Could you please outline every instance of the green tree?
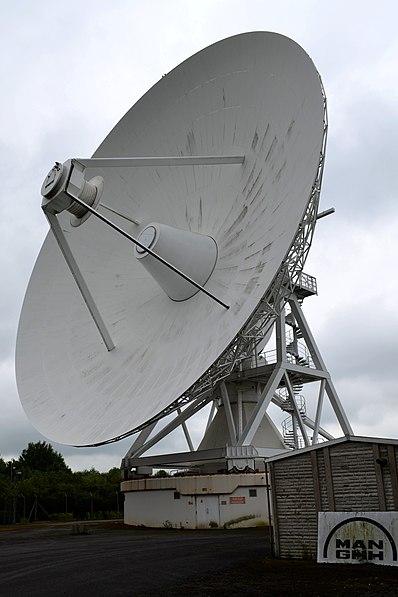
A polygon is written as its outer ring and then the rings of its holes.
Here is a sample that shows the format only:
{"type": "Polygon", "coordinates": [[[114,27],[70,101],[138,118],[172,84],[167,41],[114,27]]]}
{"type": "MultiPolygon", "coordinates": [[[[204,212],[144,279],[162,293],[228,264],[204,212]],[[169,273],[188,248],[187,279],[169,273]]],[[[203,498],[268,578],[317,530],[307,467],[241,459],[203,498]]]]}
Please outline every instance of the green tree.
{"type": "Polygon", "coordinates": [[[40,442],[29,442],[28,447],[23,450],[18,461],[22,471],[25,473],[29,471],[56,472],[54,471],[63,472],[71,471],[66,464],[62,455],[54,450],[52,446],[48,443],[38,441],[40,442]]]}
{"type": "Polygon", "coordinates": [[[66,464],[62,455],[55,451],[51,445],[45,442],[29,443],[18,459],[6,462],[0,457],[0,524],[8,524],[14,520],[18,522],[25,518],[30,521],[45,520],[86,519],[113,518],[121,516],[123,509],[123,495],[120,491],[121,472],[119,468],[110,469],[106,474],[93,469],[73,473],[66,464]]]}
{"type": "Polygon", "coordinates": [[[0,458],[0,477],[8,477],[9,475],[8,469],[8,465],[1,456],[0,458]]]}
{"type": "Polygon", "coordinates": [[[162,469],[160,469],[152,476],[156,477],[160,477],[161,478],[166,477],[170,477],[170,474],[166,471],[162,469]]]}

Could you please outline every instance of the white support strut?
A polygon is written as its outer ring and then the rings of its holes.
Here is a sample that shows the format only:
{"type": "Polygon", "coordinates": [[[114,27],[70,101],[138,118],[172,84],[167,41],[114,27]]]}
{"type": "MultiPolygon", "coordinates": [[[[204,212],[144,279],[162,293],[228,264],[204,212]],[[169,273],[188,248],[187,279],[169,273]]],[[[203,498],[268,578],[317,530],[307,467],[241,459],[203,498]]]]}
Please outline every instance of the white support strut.
{"type": "Polygon", "coordinates": [[[48,211],[44,211],[49,223],[52,231],[59,247],[74,279],[87,306],[95,324],[105,344],[108,351],[114,350],[115,346],[99,311],[78,265],[67,242],[56,216],[48,211]]]}
{"type": "MultiPolygon", "coordinates": [[[[311,331],[302,311],[296,296],[292,295],[289,301],[293,314],[297,321],[304,336],[312,357],[317,368],[326,371],[326,367],[311,331]]],[[[325,389],[336,416],[345,435],[353,435],[353,431],[330,377],[326,381],[325,389]]]]}
{"type": "Polygon", "coordinates": [[[243,164],[244,160],[244,155],[236,155],[232,156],[178,156],[156,157],[126,157],[104,158],[74,158],[72,162],[85,168],[98,167],[104,168],[109,167],[143,167],[174,166],[209,165],[226,165],[243,164]]]}

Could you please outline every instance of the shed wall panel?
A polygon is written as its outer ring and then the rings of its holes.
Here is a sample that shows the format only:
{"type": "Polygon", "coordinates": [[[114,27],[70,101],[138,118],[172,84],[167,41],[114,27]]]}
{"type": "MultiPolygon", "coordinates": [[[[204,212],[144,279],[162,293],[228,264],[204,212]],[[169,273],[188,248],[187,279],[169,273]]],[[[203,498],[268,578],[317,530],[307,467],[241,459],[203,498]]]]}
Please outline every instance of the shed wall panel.
{"type": "Polygon", "coordinates": [[[398,478],[397,474],[398,446],[394,444],[387,445],[380,442],[347,441],[329,445],[319,445],[312,451],[297,452],[285,457],[270,462],[272,473],[272,490],[276,543],[276,550],[278,557],[316,557],[317,545],[317,513],[320,507],[323,511],[353,512],[358,511],[394,511],[398,509],[398,478]],[[319,475],[316,480],[313,475],[319,475]]]}

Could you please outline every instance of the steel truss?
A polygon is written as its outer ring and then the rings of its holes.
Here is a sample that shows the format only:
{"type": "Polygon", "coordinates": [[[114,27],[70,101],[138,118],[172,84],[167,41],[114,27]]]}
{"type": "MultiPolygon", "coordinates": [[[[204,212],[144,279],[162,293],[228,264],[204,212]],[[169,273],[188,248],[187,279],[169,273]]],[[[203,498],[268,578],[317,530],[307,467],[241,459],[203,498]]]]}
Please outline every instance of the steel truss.
{"type": "MultiPolygon", "coordinates": [[[[141,431],[123,460],[122,465],[127,478],[132,468],[141,466],[179,468],[199,467],[206,471],[206,463],[218,462],[222,470],[255,470],[259,461],[284,449],[308,446],[334,437],[321,424],[326,396],[344,435],[354,435],[351,427],[301,307],[303,297],[316,293],[316,278],[302,275],[303,284],[299,284],[295,292],[290,293],[274,323],[276,349],[259,354],[258,347],[229,374],[219,381],[213,389],[192,400],[185,408],[180,408],[174,419],[161,429],[155,432],[158,421],[152,421],[151,425],[141,431]],[[210,402],[212,406],[204,434],[205,438],[217,413],[222,412],[226,422],[227,433],[225,446],[212,449],[194,449],[186,422],[210,402]],[[288,414],[290,425],[285,424],[284,447],[277,449],[256,444],[255,437],[271,403],[275,405],[288,414]],[[188,451],[177,454],[142,456],[181,425],[187,441],[188,451]],[[319,390],[314,411],[316,416],[312,419],[307,413],[304,400],[300,393],[304,385],[319,382],[319,390]],[[256,403],[249,417],[245,420],[246,387],[256,388],[256,403]]],[[[249,400],[253,403],[253,390],[249,400]]]]}

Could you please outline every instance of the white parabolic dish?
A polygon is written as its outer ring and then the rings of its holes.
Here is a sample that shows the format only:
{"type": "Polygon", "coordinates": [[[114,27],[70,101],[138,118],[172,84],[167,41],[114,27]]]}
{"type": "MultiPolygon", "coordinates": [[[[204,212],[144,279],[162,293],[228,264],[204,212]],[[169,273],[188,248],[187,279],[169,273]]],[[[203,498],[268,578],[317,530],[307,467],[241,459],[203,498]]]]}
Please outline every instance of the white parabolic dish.
{"type": "Polygon", "coordinates": [[[134,246],[93,216],[77,228],[70,227],[70,215],[64,212],[58,218],[116,347],[108,353],[50,230],[45,240],[31,277],[22,310],[17,339],[16,366],[19,395],[28,417],[41,433],[55,442],[76,445],[92,445],[113,441],[132,432],[163,412],[207,371],[233,340],[255,310],[288,254],[307,208],[318,170],[324,135],[324,98],[320,78],[310,58],[295,42],[278,34],[259,32],[239,35],[214,44],[191,57],[165,76],[138,101],[110,133],[92,157],[222,155],[244,155],[244,164],[88,169],[89,177],[100,175],[105,179],[102,202],[140,222],[139,226],[113,215],[114,221],[136,238],[151,221],[207,235],[216,240],[219,258],[205,288],[231,307],[226,309],[201,292],[179,303],[170,299],[134,255],[134,246]]]}

